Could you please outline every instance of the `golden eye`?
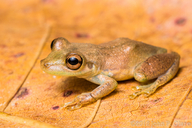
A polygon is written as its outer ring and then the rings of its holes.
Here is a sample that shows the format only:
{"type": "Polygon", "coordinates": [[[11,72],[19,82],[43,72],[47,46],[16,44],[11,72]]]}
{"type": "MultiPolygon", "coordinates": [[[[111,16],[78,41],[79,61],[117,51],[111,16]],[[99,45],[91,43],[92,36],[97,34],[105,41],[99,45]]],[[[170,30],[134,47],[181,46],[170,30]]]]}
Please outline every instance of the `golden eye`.
{"type": "Polygon", "coordinates": [[[82,64],[82,60],[81,56],[77,55],[79,54],[72,53],[68,55],[66,59],[66,64],[68,68],[72,70],[76,70],[80,68],[82,64]]]}

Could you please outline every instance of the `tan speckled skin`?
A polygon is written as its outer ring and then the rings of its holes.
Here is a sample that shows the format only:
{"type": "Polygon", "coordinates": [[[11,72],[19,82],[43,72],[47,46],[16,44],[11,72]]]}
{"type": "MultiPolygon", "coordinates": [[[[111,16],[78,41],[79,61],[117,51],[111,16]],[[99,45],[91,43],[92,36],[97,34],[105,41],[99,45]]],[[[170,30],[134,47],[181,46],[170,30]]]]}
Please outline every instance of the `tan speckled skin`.
{"type": "Polygon", "coordinates": [[[134,71],[135,67],[136,66],[140,63],[144,61],[151,56],[157,54],[165,53],[168,50],[158,47],[157,47],[140,42],[131,40],[127,38],[119,38],[115,40],[108,43],[101,44],[99,49],[100,49],[104,63],[102,63],[101,69],[104,74],[109,76],[117,80],[117,81],[131,79],[129,78],[133,78],[134,71]]]}
{"type": "Polygon", "coordinates": [[[127,38],[119,38],[110,42],[101,44],[100,45],[90,44],[69,43],[66,39],[62,38],[58,38],[53,41],[52,46],[52,51],[47,58],[41,61],[41,66],[44,71],[48,73],[56,75],[71,76],[75,76],[86,79],[92,82],[101,85],[89,93],[84,93],[75,98],[74,101],[65,104],[65,108],[66,107],[72,110],[80,108],[82,105],[90,103],[95,101],[107,95],[113,91],[117,86],[117,81],[125,80],[130,79],[134,77],[137,81],[144,82],[156,78],[158,79],[155,82],[144,87],[140,86],[136,88],[141,90],[134,93],[129,97],[132,99],[141,94],[145,94],[150,95],[155,92],[158,87],[164,84],[173,78],[177,72],[179,67],[179,62],[180,58],[178,54],[174,52],[166,54],[167,50],[163,48],[157,47],[140,42],[131,40],[127,38]],[[66,65],[66,58],[69,53],[74,53],[80,55],[83,60],[83,62],[80,68],[76,70],[69,69],[66,65]]]}

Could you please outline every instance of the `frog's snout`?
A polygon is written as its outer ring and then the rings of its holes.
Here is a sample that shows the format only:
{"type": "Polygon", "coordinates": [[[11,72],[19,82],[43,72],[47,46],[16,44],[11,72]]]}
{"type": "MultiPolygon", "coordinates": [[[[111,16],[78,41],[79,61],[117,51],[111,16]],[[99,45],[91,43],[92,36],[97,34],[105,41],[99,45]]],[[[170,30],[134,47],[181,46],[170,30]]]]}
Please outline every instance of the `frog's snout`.
{"type": "Polygon", "coordinates": [[[45,59],[44,59],[40,61],[41,65],[41,67],[49,68],[51,65],[49,62],[45,62],[45,59]]]}
{"type": "Polygon", "coordinates": [[[52,65],[48,63],[44,63],[44,65],[47,69],[48,68],[52,65]]]}

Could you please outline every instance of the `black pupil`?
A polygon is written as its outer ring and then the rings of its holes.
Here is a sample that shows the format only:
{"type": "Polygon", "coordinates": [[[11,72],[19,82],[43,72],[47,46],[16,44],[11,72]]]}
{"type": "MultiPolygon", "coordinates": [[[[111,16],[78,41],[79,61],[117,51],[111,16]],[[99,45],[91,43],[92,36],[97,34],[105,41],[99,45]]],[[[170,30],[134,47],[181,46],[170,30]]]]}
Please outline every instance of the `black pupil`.
{"type": "Polygon", "coordinates": [[[68,59],[68,61],[71,65],[75,65],[79,63],[77,62],[79,62],[77,58],[73,57],[72,57],[68,59]]]}

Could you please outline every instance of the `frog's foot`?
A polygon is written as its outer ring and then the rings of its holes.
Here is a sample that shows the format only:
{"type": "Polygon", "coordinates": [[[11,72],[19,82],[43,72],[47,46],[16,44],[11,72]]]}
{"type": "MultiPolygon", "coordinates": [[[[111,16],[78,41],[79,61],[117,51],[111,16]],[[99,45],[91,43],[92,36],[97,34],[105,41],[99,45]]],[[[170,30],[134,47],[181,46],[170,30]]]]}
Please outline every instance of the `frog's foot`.
{"type": "Polygon", "coordinates": [[[134,91],[143,90],[151,86],[151,84],[147,84],[149,85],[141,85],[134,87],[136,86],[132,87],[133,92],[134,91]]]}
{"type": "Polygon", "coordinates": [[[82,106],[96,101],[96,99],[94,99],[91,95],[91,93],[82,93],[82,94],[78,96],[71,102],[65,103],[63,107],[68,109],[69,110],[75,110],[81,108],[82,106]]]}
{"type": "Polygon", "coordinates": [[[131,95],[128,96],[130,97],[128,98],[133,99],[142,94],[144,94],[145,97],[147,97],[151,95],[151,94],[155,92],[155,90],[159,87],[156,87],[151,84],[148,85],[136,86],[136,89],[140,91],[138,91],[136,92],[131,95]]]}

